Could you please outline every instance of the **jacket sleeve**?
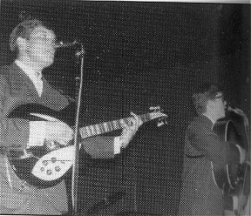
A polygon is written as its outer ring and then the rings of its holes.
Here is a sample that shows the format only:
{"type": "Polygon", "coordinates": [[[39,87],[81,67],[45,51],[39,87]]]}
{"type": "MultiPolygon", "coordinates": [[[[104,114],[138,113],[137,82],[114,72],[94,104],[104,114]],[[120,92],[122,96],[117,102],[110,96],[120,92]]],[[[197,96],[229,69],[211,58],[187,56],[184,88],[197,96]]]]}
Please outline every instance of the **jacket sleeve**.
{"type": "Polygon", "coordinates": [[[233,143],[221,141],[219,136],[211,130],[203,125],[204,124],[193,124],[188,127],[187,133],[188,139],[191,145],[205,156],[211,161],[216,162],[214,163],[225,165],[223,164],[239,163],[240,161],[240,156],[238,148],[233,143]]]}
{"type": "Polygon", "coordinates": [[[106,136],[95,136],[95,137],[84,139],[84,141],[82,143],[84,150],[94,159],[104,159],[113,158],[114,156],[114,137],[106,136]]]}
{"type": "Polygon", "coordinates": [[[5,78],[3,78],[5,77],[0,75],[0,147],[11,148],[18,148],[22,149],[26,148],[29,136],[29,124],[27,120],[19,119],[11,119],[7,118],[7,115],[10,111],[12,107],[12,104],[15,104],[17,98],[14,98],[10,96],[10,88],[5,78]]]}

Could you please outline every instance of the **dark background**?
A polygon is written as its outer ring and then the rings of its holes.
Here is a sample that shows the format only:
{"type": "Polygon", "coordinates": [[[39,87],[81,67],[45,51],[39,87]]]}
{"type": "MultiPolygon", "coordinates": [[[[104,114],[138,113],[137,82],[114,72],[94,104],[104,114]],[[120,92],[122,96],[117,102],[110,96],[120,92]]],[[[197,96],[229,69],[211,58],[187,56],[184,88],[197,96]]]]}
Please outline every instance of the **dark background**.
{"type": "MultiPolygon", "coordinates": [[[[83,113],[84,125],[88,125],[129,116],[130,111],[140,114],[149,112],[148,108],[152,106],[160,106],[168,116],[167,124],[158,128],[155,121],[146,123],[142,126],[128,148],[113,160],[86,161],[81,157],[79,184],[79,210],[84,216],[91,207],[116,192],[125,192],[124,196],[115,203],[98,212],[103,215],[110,215],[125,211],[131,211],[140,212],[144,215],[148,214],[175,215],[178,206],[180,190],[185,127],[195,114],[191,101],[191,96],[194,89],[204,81],[220,82],[227,92],[227,99],[232,105],[241,108],[249,117],[250,113],[250,5],[228,4],[216,4],[133,2],[94,2],[72,1],[1,1],[0,60],[1,65],[8,64],[13,61],[14,57],[8,50],[8,37],[13,28],[18,22],[18,16],[21,11],[25,11],[51,24],[59,40],[68,41],[80,40],[85,47],[83,113]]],[[[79,74],[80,67],[73,48],[59,50],[56,55],[55,64],[43,72],[51,84],[73,98],[75,97],[75,79],[79,74]]]]}

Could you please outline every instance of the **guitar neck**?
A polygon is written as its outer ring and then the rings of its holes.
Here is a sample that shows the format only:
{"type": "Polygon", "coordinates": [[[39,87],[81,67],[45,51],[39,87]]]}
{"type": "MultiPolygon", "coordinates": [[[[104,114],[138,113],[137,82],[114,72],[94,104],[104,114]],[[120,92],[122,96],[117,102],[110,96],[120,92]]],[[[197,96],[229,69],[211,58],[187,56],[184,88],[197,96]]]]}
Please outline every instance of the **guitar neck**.
{"type": "MultiPolygon", "coordinates": [[[[111,121],[93,125],[80,128],[80,130],[79,131],[82,139],[89,137],[106,133],[124,128],[121,126],[128,123],[132,117],[127,117],[129,118],[125,118],[117,120],[111,121]]],[[[147,114],[140,115],[139,118],[144,122],[150,121],[152,118],[151,113],[147,113],[147,114]]]]}

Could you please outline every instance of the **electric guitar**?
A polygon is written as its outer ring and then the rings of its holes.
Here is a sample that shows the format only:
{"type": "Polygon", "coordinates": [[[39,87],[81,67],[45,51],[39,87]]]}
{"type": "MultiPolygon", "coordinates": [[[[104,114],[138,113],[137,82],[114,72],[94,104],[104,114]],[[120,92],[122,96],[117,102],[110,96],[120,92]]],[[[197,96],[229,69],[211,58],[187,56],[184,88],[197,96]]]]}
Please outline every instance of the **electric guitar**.
{"type": "MultiPolygon", "coordinates": [[[[35,147],[31,147],[24,150],[9,150],[8,155],[8,159],[13,170],[20,179],[25,181],[30,185],[39,188],[43,188],[50,187],[60,182],[66,173],[69,171],[73,164],[74,151],[74,147],[71,140],[66,147],[54,141],[52,142],[45,141],[43,146],[35,147]]],[[[65,120],[61,119],[70,116],[65,110],[58,112],[41,105],[35,104],[26,104],[18,107],[11,112],[8,116],[8,118],[21,118],[33,121],[62,121],[67,123],[67,119],[65,120]]],[[[86,138],[110,132],[116,130],[122,129],[123,123],[128,123],[132,117],[97,124],[83,127],[79,129],[79,134],[82,140],[86,138]]],[[[167,115],[161,112],[159,107],[154,107],[152,112],[145,114],[139,116],[143,122],[145,122],[156,119],[158,122],[158,126],[164,126],[167,115]]]]}
{"type": "MultiPolygon", "coordinates": [[[[223,194],[233,195],[232,193],[234,192],[243,181],[245,172],[245,168],[243,164],[228,164],[224,166],[216,164],[212,162],[211,162],[213,178],[215,183],[223,192],[223,194]]],[[[233,121],[230,120],[226,121],[217,121],[213,129],[213,131],[217,134],[218,134],[222,141],[226,141],[230,145],[237,145],[237,144],[243,148],[244,148],[244,142],[242,137],[237,131],[234,125],[233,121]]]]}

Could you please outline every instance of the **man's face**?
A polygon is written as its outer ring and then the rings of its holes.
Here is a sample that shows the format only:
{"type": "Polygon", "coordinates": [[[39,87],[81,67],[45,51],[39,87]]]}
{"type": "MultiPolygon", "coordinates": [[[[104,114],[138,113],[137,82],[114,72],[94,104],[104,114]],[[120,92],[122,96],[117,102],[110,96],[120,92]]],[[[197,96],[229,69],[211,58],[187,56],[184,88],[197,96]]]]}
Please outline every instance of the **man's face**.
{"type": "Polygon", "coordinates": [[[212,101],[211,99],[211,105],[213,109],[214,114],[219,118],[217,119],[223,118],[225,117],[226,101],[224,99],[223,93],[221,92],[220,91],[212,101]]]}
{"type": "Polygon", "coordinates": [[[26,53],[31,61],[32,62],[43,68],[50,66],[54,61],[55,47],[55,43],[56,37],[53,31],[46,28],[42,26],[37,26],[30,35],[30,37],[27,41],[26,53]]]}

